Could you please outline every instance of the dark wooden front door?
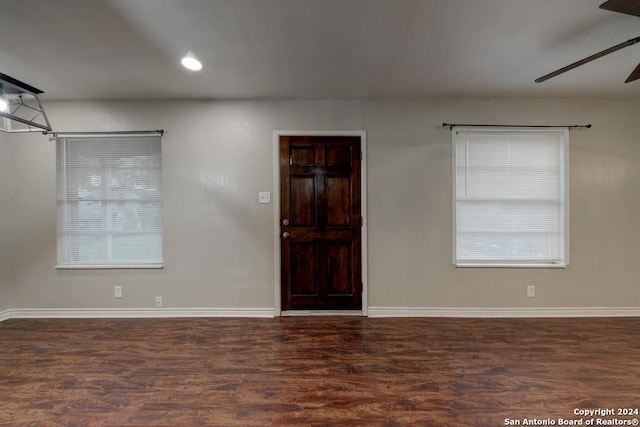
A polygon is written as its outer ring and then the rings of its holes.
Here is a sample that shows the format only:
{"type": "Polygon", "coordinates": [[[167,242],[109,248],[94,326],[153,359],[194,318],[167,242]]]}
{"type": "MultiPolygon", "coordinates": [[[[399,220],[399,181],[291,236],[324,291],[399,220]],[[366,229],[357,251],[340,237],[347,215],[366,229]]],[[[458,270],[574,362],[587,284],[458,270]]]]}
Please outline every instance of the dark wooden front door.
{"type": "Polygon", "coordinates": [[[281,268],[282,310],[308,309],[323,310],[333,309],[362,310],[361,234],[361,158],[360,137],[290,136],[280,136],[280,187],[281,201],[280,212],[281,268]]]}

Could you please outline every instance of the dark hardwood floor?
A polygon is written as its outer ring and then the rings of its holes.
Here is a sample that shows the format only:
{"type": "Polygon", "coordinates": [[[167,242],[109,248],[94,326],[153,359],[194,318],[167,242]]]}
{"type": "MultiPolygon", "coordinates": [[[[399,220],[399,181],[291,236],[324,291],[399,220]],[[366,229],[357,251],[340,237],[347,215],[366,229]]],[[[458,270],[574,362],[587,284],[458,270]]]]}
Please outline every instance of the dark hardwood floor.
{"type": "Polygon", "coordinates": [[[511,421],[537,420],[582,419],[629,420],[640,417],[574,415],[574,409],[640,408],[640,318],[595,319],[374,319],[338,318],[227,319],[108,319],[9,320],[0,324],[0,425],[5,426],[205,426],[323,426],[502,426],[511,421]]]}

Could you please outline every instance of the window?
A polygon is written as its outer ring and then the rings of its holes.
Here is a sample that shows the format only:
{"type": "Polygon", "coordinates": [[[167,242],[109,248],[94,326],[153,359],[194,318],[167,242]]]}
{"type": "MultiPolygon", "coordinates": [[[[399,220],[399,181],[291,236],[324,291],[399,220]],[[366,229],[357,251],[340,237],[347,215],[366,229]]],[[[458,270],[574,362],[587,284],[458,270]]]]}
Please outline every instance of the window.
{"type": "Polygon", "coordinates": [[[463,128],[453,128],[454,158],[454,263],[458,266],[476,266],[563,267],[567,265],[567,243],[568,239],[567,208],[568,131],[563,129],[499,128],[495,129],[463,128]]]}
{"type": "Polygon", "coordinates": [[[141,134],[57,135],[57,201],[58,223],[58,267],[112,268],[161,267],[163,262],[162,239],[161,135],[145,133],[141,134]]]}

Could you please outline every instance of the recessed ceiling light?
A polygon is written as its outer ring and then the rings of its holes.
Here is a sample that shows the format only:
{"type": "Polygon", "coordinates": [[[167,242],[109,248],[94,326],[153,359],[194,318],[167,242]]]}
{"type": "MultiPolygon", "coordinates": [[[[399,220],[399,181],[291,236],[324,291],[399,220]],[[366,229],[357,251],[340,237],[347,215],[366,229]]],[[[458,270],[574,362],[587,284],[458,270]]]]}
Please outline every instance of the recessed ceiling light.
{"type": "Polygon", "coordinates": [[[190,70],[194,71],[198,71],[202,69],[202,64],[191,51],[189,51],[182,60],[181,62],[184,67],[190,70]]]}
{"type": "Polygon", "coordinates": [[[8,109],[8,105],[6,101],[4,99],[0,98],[0,111],[4,112],[5,111],[8,109]]]}

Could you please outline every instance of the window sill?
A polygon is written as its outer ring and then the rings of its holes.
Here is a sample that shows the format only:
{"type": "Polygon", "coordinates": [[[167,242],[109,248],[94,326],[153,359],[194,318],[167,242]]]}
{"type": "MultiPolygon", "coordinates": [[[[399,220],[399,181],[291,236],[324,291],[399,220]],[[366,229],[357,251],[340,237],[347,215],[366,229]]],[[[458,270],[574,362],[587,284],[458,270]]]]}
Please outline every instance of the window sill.
{"type": "Polygon", "coordinates": [[[113,265],[107,264],[85,265],[66,265],[56,265],[55,268],[59,270],[87,270],[110,269],[164,269],[164,264],[147,264],[125,265],[119,265],[115,264],[113,265]]]}
{"type": "Polygon", "coordinates": [[[454,263],[455,267],[460,268],[539,268],[560,269],[564,269],[569,266],[565,263],[500,263],[454,263]]]}

